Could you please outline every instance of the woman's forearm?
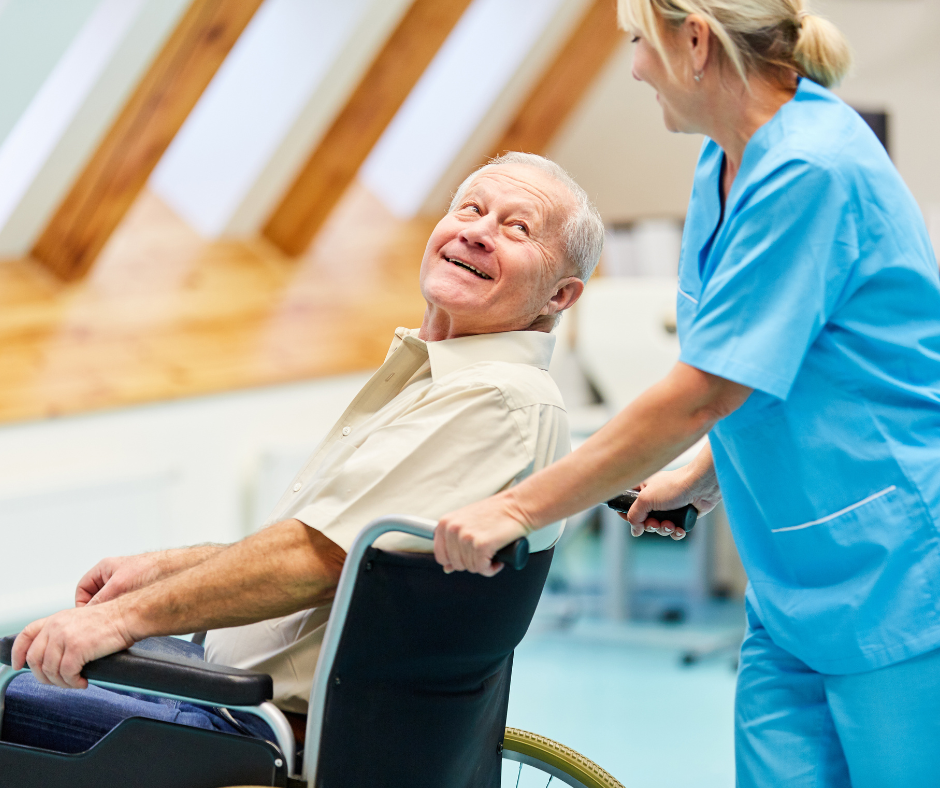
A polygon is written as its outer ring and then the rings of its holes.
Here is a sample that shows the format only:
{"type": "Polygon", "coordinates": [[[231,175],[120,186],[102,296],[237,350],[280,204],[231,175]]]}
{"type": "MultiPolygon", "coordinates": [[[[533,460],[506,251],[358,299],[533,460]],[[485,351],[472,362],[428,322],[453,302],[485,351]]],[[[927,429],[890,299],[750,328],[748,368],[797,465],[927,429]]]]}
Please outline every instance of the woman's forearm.
{"type": "MultiPolygon", "coordinates": [[[[590,507],[638,484],[663,467],[705,435],[715,422],[741,405],[750,393],[750,389],[679,363],[665,379],[645,392],[616,416],[576,451],[502,494],[530,528],[536,529],[590,507]]],[[[701,474],[713,473],[710,452],[698,459],[701,474]]]]}
{"type": "Polygon", "coordinates": [[[710,443],[706,442],[704,446],[686,468],[690,485],[695,489],[704,494],[709,494],[720,497],[720,493],[710,443]]]}

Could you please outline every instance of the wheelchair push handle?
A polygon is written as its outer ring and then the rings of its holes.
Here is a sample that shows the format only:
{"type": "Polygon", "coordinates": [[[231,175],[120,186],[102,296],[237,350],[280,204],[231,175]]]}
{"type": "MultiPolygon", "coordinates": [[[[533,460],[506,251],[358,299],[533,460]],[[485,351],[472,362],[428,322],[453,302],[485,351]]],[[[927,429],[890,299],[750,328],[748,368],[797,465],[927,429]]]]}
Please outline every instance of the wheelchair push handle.
{"type": "MultiPolygon", "coordinates": [[[[689,504],[678,509],[661,511],[650,511],[648,517],[653,518],[661,522],[667,520],[684,529],[687,533],[692,530],[697,520],[698,512],[693,505],[689,504]]],[[[634,490],[629,490],[607,501],[607,506],[615,511],[626,514],[640,494],[634,490]]]]}
{"type": "Polygon", "coordinates": [[[494,557],[494,561],[500,562],[516,570],[522,570],[526,565],[529,557],[530,547],[527,538],[523,537],[513,542],[497,551],[494,557]]]}

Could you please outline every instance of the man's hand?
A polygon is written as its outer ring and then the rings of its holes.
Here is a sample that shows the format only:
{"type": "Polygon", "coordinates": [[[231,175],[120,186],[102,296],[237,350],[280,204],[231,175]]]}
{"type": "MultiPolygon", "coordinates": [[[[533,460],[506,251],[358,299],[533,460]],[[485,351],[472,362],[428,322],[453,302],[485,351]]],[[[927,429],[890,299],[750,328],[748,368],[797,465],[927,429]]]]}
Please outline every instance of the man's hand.
{"type": "Polygon", "coordinates": [[[112,600],[126,593],[151,584],[160,577],[157,552],[133,556],[104,558],[82,577],[77,586],[75,596],[75,607],[98,604],[112,600]]]}
{"type": "Polygon", "coordinates": [[[443,517],[435,530],[434,543],[435,558],[444,568],[445,572],[466,571],[492,577],[504,567],[501,563],[493,564],[493,557],[498,550],[531,532],[525,516],[504,493],[462,508],[443,517]]]}
{"type": "Polygon", "coordinates": [[[89,661],[129,648],[134,642],[118,604],[112,603],[65,610],[30,624],[17,637],[12,650],[12,666],[18,670],[27,665],[38,682],[66,688],[87,688],[88,682],[79,674],[89,661]]]}
{"type": "Polygon", "coordinates": [[[632,536],[640,536],[645,532],[652,532],[678,540],[685,537],[686,531],[669,521],[660,521],[648,517],[649,511],[677,509],[691,503],[701,515],[710,511],[721,501],[721,495],[711,458],[710,448],[706,447],[689,465],[676,470],[659,472],[640,486],[640,494],[626,515],[620,515],[631,524],[632,536]]]}

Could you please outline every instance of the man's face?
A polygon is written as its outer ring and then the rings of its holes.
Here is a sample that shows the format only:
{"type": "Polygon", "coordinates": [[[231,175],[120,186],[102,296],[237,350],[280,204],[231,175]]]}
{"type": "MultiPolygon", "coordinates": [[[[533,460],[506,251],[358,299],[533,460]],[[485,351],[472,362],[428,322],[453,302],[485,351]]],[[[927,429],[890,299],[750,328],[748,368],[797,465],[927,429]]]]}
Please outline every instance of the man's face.
{"type": "Polygon", "coordinates": [[[512,164],[488,170],[474,179],[454,210],[443,217],[430,237],[421,266],[421,289],[431,311],[439,310],[451,318],[453,336],[527,329],[540,316],[552,312],[549,304],[560,283],[574,275],[565,262],[563,224],[573,205],[573,199],[564,186],[536,168],[512,164]]]}

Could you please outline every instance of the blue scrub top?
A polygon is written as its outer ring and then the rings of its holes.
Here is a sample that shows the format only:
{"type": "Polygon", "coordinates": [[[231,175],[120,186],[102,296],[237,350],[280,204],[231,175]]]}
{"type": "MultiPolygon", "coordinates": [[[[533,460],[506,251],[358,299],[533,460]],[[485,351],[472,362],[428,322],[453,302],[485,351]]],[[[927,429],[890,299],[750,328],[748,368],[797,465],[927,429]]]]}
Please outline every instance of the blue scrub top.
{"type": "Polygon", "coordinates": [[[734,536],[750,580],[749,598],[773,640],[821,673],[852,673],[875,669],[940,647],[940,276],[920,211],[878,140],[857,113],[823,87],[803,78],[794,97],[750,139],[722,215],[719,188],[723,151],[707,139],[700,156],[684,232],[678,295],[678,322],[682,362],[755,389],[744,405],[713,428],[709,439],[734,536]]]}

